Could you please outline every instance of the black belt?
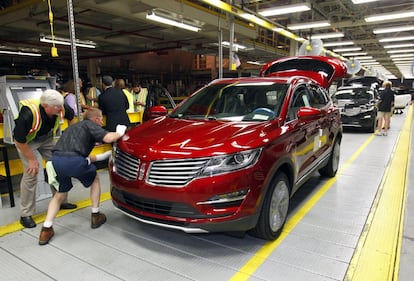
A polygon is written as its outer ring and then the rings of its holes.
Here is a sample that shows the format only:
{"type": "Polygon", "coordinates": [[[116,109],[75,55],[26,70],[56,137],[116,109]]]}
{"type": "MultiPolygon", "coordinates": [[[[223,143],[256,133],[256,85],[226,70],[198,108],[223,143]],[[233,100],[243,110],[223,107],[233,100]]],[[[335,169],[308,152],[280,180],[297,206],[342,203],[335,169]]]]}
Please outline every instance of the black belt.
{"type": "Polygon", "coordinates": [[[81,154],[77,152],[65,151],[55,151],[54,150],[53,155],[60,156],[82,156],[81,154]]]}

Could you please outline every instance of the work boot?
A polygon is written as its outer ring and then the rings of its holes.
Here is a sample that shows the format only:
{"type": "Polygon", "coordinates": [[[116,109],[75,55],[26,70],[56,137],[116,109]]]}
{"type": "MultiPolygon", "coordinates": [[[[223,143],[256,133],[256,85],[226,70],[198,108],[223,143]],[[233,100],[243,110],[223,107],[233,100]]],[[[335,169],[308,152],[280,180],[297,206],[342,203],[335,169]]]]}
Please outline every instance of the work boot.
{"type": "Polygon", "coordinates": [[[39,241],[39,245],[43,245],[47,244],[54,235],[54,230],[52,226],[50,227],[45,227],[43,226],[40,233],[39,241]]]}
{"type": "Polygon", "coordinates": [[[75,209],[77,208],[77,205],[72,203],[64,202],[66,203],[62,203],[60,207],[60,209],[64,210],[75,209]]]}
{"type": "Polygon", "coordinates": [[[99,213],[92,213],[91,216],[91,228],[93,228],[94,229],[99,227],[106,222],[106,217],[103,213],[97,212],[99,213]]]}
{"type": "Polygon", "coordinates": [[[36,227],[36,223],[35,222],[31,216],[26,216],[28,217],[21,217],[20,220],[21,225],[25,227],[26,228],[32,228],[36,227]]]}

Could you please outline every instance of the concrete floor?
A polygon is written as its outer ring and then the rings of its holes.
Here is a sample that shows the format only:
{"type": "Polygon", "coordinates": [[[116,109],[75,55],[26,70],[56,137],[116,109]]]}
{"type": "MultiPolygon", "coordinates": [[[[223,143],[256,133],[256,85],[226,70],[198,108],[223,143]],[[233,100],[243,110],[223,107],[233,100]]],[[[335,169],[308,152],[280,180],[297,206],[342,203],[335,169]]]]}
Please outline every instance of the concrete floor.
{"type": "MultiPolygon", "coordinates": [[[[17,207],[9,208],[8,196],[2,196],[2,207],[0,211],[0,280],[155,280],[207,280],[242,280],[261,281],[268,280],[307,281],[342,280],[346,278],[350,263],[358,244],[383,176],[391,158],[399,155],[392,155],[408,111],[403,114],[393,116],[391,127],[388,137],[375,137],[371,134],[354,131],[346,131],[342,142],[340,169],[334,181],[323,179],[317,174],[297,192],[292,199],[289,216],[283,233],[275,242],[267,242],[247,235],[240,237],[223,233],[195,235],[160,228],[137,222],[114,209],[108,194],[109,188],[107,171],[100,171],[103,193],[102,211],[109,217],[107,223],[98,229],[90,229],[90,210],[88,206],[88,191],[77,183],[69,196],[71,202],[78,202],[81,208],[72,212],[66,211],[64,215],[56,219],[54,228],[56,233],[48,246],[38,246],[38,237],[49,199],[38,200],[36,220],[40,223],[33,229],[22,229],[17,221],[19,217],[19,197],[16,193],[17,207]]],[[[400,261],[399,281],[412,281],[414,256],[414,227],[412,219],[414,208],[413,187],[409,186],[413,179],[413,173],[409,169],[407,201],[405,212],[405,222],[401,255],[397,256],[400,261]]],[[[414,162],[410,156],[410,167],[414,162]]]]}

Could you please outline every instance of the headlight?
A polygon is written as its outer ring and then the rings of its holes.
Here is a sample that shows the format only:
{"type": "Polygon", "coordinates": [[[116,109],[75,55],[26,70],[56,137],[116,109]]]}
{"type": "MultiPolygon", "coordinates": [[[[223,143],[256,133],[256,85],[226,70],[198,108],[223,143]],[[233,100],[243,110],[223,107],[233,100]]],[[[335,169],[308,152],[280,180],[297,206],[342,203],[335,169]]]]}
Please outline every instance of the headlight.
{"type": "Polygon", "coordinates": [[[228,155],[213,157],[208,161],[205,168],[201,171],[200,175],[201,177],[206,176],[210,176],[222,173],[226,173],[243,169],[250,167],[257,163],[257,161],[262,151],[260,147],[259,149],[250,150],[228,155]]]}

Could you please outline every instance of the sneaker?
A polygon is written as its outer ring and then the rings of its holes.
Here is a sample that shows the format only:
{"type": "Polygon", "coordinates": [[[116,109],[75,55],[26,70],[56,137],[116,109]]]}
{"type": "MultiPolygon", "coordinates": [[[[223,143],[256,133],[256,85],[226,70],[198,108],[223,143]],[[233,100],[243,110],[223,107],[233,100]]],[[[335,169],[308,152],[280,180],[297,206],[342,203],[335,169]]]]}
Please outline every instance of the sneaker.
{"type": "Polygon", "coordinates": [[[91,228],[93,228],[94,229],[99,227],[106,222],[106,217],[103,213],[97,212],[99,213],[92,213],[91,216],[91,228]]]}
{"type": "Polygon", "coordinates": [[[380,132],[376,132],[375,135],[378,136],[382,136],[382,133],[380,132]]]}
{"type": "Polygon", "coordinates": [[[43,245],[47,244],[54,235],[54,230],[52,226],[50,227],[42,227],[40,234],[39,241],[39,245],[43,245]]]}
{"type": "Polygon", "coordinates": [[[383,132],[382,136],[383,134],[383,136],[387,136],[387,132],[383,132]]]}

